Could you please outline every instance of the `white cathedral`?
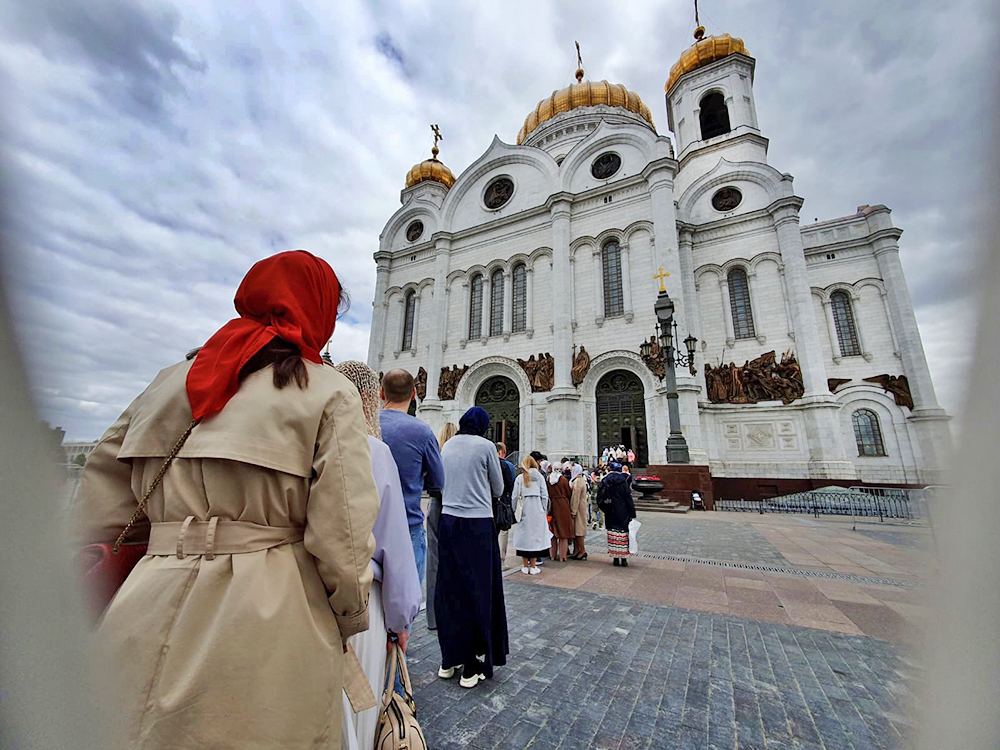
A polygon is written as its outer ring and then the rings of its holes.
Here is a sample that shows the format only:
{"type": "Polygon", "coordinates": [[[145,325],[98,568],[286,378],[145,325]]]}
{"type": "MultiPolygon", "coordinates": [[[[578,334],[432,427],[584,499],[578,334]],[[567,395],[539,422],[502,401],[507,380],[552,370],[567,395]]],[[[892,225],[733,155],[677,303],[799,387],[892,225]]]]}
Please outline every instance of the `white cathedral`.
{"type": "Polygon", "coordinates": [[[666,79],[666,115],[673,139],[657,133],[649,108],[624,85],[590,81],[578,69],[577,82],[542,99],[528,115],[513,146],[498,139],[457,178],[434,154],[408,172],[399,207],[380,235],[369,365],[377,371],[404,368],[418,378],[418,415],[436,429],[478,403],[490,412],[494,436],[516,451],[540,450],[551,458],[598,456],[605,445],[625,443],[637,453],[637,465],[667,469],[668,396],[678,399],[680,427],[689,448],[690,465],[710,476],[715,495],[756,497],[830,484],[920,485],[937,482],[950,441],[946,415],[937,402],[899,256],[900,235],[885,205],[861,205],[855,214],[802,227],[792,176],[770,166],[753,99],[754,61],[741,40],[727,34],[705,37],[701,27],[666,79]],[[660,285],[662,278],[675,307],[678,340],[692,337],[693,365],[676,368],[675,391],[640,346],[657,332],[654,305],[660,285]]]}

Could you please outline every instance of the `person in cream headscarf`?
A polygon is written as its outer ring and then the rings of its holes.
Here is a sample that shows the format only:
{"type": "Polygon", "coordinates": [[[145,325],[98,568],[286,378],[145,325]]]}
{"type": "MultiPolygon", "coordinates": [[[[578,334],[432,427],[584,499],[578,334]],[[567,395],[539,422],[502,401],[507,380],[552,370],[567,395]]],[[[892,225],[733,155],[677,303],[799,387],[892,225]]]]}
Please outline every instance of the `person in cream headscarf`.
{"type": "MultiPolygon", "coordinates": [[[[380,695],[385,675],[387,654],[386,641],[398,640],[402,650],[406,651],[409,627],[419,611],[421,600],[421,588],[417,573],[397,467],[388,446],[382,442],[379,416],[381,404],[379,377],[365,363],[347,360],[335,367],[355,385],[361,397],[367,427],[372,471],[380,498],[380,508],[373,530],[376,547],[371,563],[374,578],[369,599],[369,631],[352,636],[350,640],[374,693],[380,695]]],[[[345,693],[343,699],[342,750],[366,750],[374,745],[380,706],[354,713],[345,693]]]]}

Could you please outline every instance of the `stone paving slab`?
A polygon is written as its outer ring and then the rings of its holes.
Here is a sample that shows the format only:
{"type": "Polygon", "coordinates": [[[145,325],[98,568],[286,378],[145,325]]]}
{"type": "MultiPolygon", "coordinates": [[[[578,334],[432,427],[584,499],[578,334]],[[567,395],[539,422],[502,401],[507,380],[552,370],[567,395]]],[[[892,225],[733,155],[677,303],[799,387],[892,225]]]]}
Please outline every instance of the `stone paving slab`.
{"type": "Polygon", "coordinates": [[[423,614],[414,625],[408,656],[420,720],[431,748],[582,750],[589,748],[640,750],[648,748],[732,749],[755,748],[826,748],[831,749],[906,748],[913,731],[906,707],[921,673],[901,648],[879,640],[719,614],[714,614],[531,583],[517,575],[504,581],[511,649],[508,665],[497,669],[495,677],[468,691],[435,675],[441,658],[435,633],[427,631],[423,614]]]}

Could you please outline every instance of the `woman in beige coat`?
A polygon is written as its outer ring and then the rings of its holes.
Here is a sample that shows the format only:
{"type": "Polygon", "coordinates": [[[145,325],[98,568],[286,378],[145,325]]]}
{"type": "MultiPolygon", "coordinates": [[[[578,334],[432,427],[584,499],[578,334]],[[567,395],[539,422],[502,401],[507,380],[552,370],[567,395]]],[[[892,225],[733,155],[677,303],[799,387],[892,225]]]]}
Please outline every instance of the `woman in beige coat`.
{"type": "Polygon", "coordinates": [[[582,466],[575,462],[571,468],[571,493],[570,508],[573,521],[574,545],[574,551],[570,558],[576,560],[584,560],[588,557],[585,547],[585,536],[587,532],[587,517],[588,503],[587,484],[582,466]]]}
{"type": "Polygon", "coordinates": [[[302,250],[262,260],[250,270],[236,295],[238,318],[220,329],[192,360],[164,369],[106,433],[86,464],[77,509],[81,542],[113,541],[124,527],[176,441],[195,417],[200,420],[149,500],[142,526],[132,528],[134,539],[148,540],[149,548],[109,605],[97,632],[98,658],[117,676],[122,695],[115,707],[131,748],[337,749],[340,745],[341,690],[358,687],[371,694],[344,644],[349,636],[368,628],[367,601],[372,578],[373,526],[379,507],[358,389],[333,368],[321,364],[319,351],[334,329],[341,286],[327,263],[302,250]]]}

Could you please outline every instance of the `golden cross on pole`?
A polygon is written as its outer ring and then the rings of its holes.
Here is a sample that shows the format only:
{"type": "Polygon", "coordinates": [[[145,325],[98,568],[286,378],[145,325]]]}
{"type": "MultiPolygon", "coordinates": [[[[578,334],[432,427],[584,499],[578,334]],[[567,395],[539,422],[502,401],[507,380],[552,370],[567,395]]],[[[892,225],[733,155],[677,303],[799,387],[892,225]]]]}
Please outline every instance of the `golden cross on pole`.
{"type": "Polygon", "coordinates": [[[443,137],[440,133],[439,126],[436,124],[431,124],[430,126],[434,134],[434,144],[432,150],[432,154],[435,158],[439,152],[437,145],[438,141],[443,140],[443,137]]]}
{"type": "Polygon", "coordinates": [[[658,270],[659,272],[658,274],[654,274],[653,278],[659,280],[660,284],[659,292],[666,292],[665,283],[665,279],[670,276],[670,273],[665,271],[661,265],[658,270]]]}
{"type": "Polygon", "coordinates": [[[577,54],[578,64],[578,68],[575,74],[576,78],[578,82],[582,82],[584,75],[580,45],[577,40],[575,43],[577,54]]]}

